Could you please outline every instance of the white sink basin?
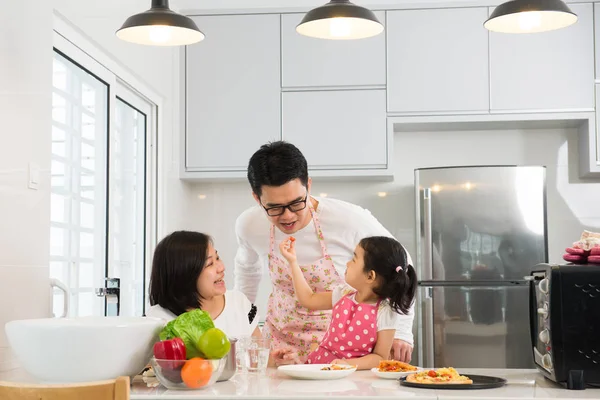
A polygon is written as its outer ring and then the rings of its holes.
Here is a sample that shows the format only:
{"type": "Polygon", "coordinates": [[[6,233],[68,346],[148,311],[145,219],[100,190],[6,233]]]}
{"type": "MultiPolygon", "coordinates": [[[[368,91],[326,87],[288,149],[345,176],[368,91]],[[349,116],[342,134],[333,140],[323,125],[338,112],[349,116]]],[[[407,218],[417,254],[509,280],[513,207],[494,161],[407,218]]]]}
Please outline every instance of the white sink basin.
{"type": "Polygon", "coordinates": [[[111,379],[121,376],[133,376],[139,373],[147,364],[151,358],[153,345],[158,339],[158,335],[165,322],[159,319],[140,317],[83,317],[73,318],[14,320],[6,324],[5,329],[10,346],[26,371],[33,376],[43,382],[54,383],[63,383],[84,382],[111,379]]]}

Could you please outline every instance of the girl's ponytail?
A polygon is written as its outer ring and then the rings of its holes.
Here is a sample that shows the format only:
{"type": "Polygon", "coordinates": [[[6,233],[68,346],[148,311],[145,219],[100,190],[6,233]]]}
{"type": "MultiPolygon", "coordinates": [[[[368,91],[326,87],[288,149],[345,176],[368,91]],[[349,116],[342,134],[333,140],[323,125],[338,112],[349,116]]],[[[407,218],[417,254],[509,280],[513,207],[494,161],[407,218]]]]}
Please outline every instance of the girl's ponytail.
{"type": "Polygon", "coordinates": [[[378,275],[378,286],[372,290],[381,298],[388,299],[392,308],[397,312],[403,314],[407,314],[414,300],[417,287],[417,278],[415,269],[407,261],[408,257],[404,248],[399,242],[390,237],[368,237],[361,240],[359,245],[364,251],[364,272],[373,271],[378,275]]]}

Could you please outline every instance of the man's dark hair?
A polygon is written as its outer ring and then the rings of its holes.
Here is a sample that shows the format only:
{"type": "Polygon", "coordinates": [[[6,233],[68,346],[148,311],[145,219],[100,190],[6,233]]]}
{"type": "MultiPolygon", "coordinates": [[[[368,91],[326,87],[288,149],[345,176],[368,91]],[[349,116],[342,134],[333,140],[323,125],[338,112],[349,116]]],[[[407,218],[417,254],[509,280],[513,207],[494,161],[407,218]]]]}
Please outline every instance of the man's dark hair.
{"type": "Polygon", "coordinates": [[[303,186],[307,187],[308,181],[308,171],[307,162],[305,158],[298,148],[292,144],[284,141],[276,141],[261,146],[259,150],[254,153],[250,159],[247,172],[248,180],[253,191],[256,195],[260,197],[262,193],[262,186],[281,186],[295,179],[300,179],[303,186]]]}

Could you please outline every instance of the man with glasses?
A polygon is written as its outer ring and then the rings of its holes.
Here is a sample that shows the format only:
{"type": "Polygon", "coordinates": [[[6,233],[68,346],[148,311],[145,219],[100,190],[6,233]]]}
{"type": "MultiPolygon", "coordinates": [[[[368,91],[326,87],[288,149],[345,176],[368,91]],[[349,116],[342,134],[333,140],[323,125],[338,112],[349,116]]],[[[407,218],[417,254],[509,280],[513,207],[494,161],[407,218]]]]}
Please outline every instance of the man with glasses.
{"type": "MultiPolygon", "coordinates": [[[[311,185],[306,160],[298,148],[289,143],[279,141],[263,145],[250,159],[247,175],[257,205],[243,212],[237,219],[235,229],[238,242],[238,249],[235,259],[235,286],[254,303],[265,264],[268,264],[273,289],[268,302],[264,332],[270,335],[276,348],[291,348],[298,352],[300,360],[304,362],[313,345],[321,340],[331,319],[331,311],[311,311],[300,306],[296,300],[289,267],[278,251],[279,243],[293,234],[299,263],[311,288],[316,292],[328,291],[339,285],[345,285],[344,276],[347,262],[352,258],[355,247],[362,238],[369,236],[392,236],[368,211],[358,206],[340,200],[314,197],[310,193],[311,185]]],[[[410,362],[413,342],[412,327],[414,315],[412,309],[408,315],[401,315],[392,350],[394,359],[410,362]]]]}

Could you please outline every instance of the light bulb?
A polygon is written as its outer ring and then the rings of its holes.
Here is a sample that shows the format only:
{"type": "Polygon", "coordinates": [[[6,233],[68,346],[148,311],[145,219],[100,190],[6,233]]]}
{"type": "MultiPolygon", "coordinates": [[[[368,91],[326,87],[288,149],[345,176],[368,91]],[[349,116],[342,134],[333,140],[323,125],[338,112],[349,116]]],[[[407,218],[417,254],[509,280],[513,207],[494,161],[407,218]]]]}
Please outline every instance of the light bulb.
{"type": "Polygon", "coordinates": [[[171,38],[171,34],[170,27],[166,26],[152,26],[149,31],[149,38],[151,42],[158,43],[165,43],[171,38]]]}
{"type": "Polygon", "coordinates": [[[518,19],[518,23],[521,30],[525,31],[529,31],[540,27],[542,20],[542,16],[540,12],[534,11],[530,11],[528,12],[523,12],[519,14],[518,19]]]}
{"type": "Polygon", "coordinates": [[[350,21],[346,18],[332,18],[330,25],[330,33],[332,37],[347,37],[351,35],[351,26],[350,21]]]}

